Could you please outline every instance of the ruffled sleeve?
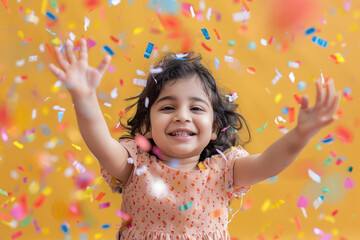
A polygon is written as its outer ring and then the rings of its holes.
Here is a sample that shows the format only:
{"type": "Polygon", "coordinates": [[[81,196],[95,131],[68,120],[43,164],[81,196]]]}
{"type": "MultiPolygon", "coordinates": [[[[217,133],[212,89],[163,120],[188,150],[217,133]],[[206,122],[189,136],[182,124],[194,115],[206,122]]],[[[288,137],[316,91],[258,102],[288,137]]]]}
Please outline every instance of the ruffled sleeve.
{"type": "Polygon", "coordinates": [[[228,187],[227,194],[229,200],[240,197],[245,194],[250,190],[251,186],[240,186],[235,187],[233,186],[234,174],[234,164],[236,159],[248,156],[250,154],[240,146],[236,147],[233,147],[230,149],[224,152],[225,160],[225,182],[228,187]]]}
{"type": "Polygon", "coordinates": [[[130,157],[128,158],[128,162],[134,165],[133,170],[128,179],[127,182],[122,182],[114,177],[100,165],[100,168],[101,174],[103,178],[112,190],[118,193],[122,193],[122,188],[124,188],[128,185],[134,174],[138,166],[138,149],[136,143],[133,139],[120,139],[119,142],[128,152],[130,157]]]}

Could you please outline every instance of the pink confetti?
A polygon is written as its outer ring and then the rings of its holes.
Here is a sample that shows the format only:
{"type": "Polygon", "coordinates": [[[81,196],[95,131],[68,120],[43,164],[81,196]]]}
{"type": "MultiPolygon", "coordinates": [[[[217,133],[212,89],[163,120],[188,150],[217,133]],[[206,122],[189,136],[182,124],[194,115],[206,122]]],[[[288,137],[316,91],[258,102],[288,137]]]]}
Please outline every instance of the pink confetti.
{"type": "Polygon", "coordinates": [[[138,147],[147,152],[149,152],[151,150],[152,146],[148,139],[143,136],[144,135],[139,134],[137,135],[136,135],[134,139],[138,147]]]}
{"type": "Polygon", "coordinates": [[[110,207],[110,202],[107,202],[99,205],[99,209],[101,209],[105,208],[110,207]]]}
{"type": "Polygon", "coordinates": [[[309,202],[307,198],[301,195],[298,200],[297,205],[298,208],[304,208],[308,206],[309,204],[309,202]]]}
{"type": "Polygon", "coordinates": [[[20,231],[11,236],[12,239],[15,239],[21,236],[22,236],[22,231],[20,231]]]}
{"type": "Polygon", "coordinates": [[[5,74],[3,74],[2,79],[1,77],[0,84],[5,78],[5,74]]]}
{"type": "Polygon", "coordinates": [[[345,188],[348,189],[353,189],[355,184],[354,183],[348,176],[345,181],[345,188]]]}
{"type": "Polygon", "coordinates": [[[336,154],[332,151],[330,151],[330,154],[335,158],[336,158],[336,154]]]}
{"type": "Polygon", "coordinates": [[[107,72],[113,73],[116,69],[116,67],[112,65],[109,65],[107,70],[109,71],[107,72]]]}
{"type": "Polygon", "coordinates": [[[7,142],[8,141],[8,137],[6,133],[6,127],[2,127],[1,132],[1,136],[4,142],[7,142]]]}

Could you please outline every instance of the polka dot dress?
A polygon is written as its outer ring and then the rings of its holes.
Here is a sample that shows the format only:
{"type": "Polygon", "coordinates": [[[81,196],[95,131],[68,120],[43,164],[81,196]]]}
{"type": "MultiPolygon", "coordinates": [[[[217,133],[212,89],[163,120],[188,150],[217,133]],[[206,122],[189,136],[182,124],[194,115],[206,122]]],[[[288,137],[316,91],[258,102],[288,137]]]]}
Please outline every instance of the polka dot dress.
{"type": "Polygon", "coordinates": [[[172,240],[179,239],[183,240],[192,239],[230,239],[227,226],[228,216],[227,210],[229,202],[232,198],[240,196],[248,191],[251,187],[233,187],[233,165],[236,158],[248,156],[247,152],[239,146],[231,148],[222,155],[215,155],[204,160],[199,170],[178,170],[167,165],[152,155],[138,148],[134,140],[130,139],[123,139],[119,142],[126,148],[133,160],[134,168],[128,180],[123,186],[101,166],[101,172],[103,177],[112,189],[117,192],[122,188],[122,203],[121,210],[131,216],[131,223],[119,229],[117,239],[161,239],[172,240]]]}

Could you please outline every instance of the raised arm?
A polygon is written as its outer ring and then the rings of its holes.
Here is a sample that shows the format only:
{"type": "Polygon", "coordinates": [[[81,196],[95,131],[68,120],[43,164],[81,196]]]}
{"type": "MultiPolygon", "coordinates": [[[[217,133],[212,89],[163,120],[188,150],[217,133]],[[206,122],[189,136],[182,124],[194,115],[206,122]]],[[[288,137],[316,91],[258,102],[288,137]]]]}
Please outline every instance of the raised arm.
{"type": "Polygon", "coordinates": [[[326,92],[323,92],[320,81],[316,81],[317,95],[316,104],[312,107],[308,107],[308,97],[304,96],[301,102],[301,106],[299,114],[297,126],[276,141],[265,150],[262,154],[254,155],[236,160],[234,167],[234,186],[248,186],[277,175],[292,163],[298,156],[314,135],[322,128],[326,126],[336,119],[333,115],[337,108],[340,97],[340,93],[335,94],[334,82],[331,79],[326,85],[326,92]]]}
{"type": "Polygon", "coordinates": [[[85,142],[89,149],[100,163],[108,172],[121,181],[125,183],[130,173],[133,166],[127,163],[128,153],[126,149],[116,140],[112,138],[100,108],[96,94],[96,90],[100,83],[101,79],[109,64],[111,57],[108,55],[104,57],[97,68],[92,67],[88,65],[88,56],[86,43],[86,39],[81,39],[80,46],[79,59],[77,59],[73,51],[73,45],[70,40],[67,40],[65,46],[65,54],[63,55],[58,48],[55,49],[56,57],[61,67],[60,69],[53,64],[49,64],[50,71],[64,83],[71,95],[75,110],[78,124],[80,132],[85,142]]]}

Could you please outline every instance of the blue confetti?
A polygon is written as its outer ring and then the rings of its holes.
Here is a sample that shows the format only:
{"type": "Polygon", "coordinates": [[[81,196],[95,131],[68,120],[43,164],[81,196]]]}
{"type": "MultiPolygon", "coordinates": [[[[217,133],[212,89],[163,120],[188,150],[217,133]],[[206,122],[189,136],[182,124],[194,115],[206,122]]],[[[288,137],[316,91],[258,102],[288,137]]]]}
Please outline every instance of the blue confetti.
{"type": "Polygon", "coordinates": [[[55,15],[52,13],[48,11],[46,12],[46,16],[55,21],[57,20],[55,15]]]}
{"type": "Polygon", "coordinates": [[[104,44],[103,49],[112,56],[114,55],[114,53],[112,49],[106,45],[105,46],[104,44]]]}
{"type": "Polygon", "coordinates": [[[332,143],[334,140],[334,138],[328,138],[320,140],[320,142],[325,144],[328,143],[332,143]]]}
{"type": "Polygon", "coordinates": [[[249,48],[250,50],[254,50],[256,47],[257,46],[255,42],[250,42],[249,44],[249,48]]]}
{"type": "Polygon", "coordinates": [[[316,29],[313,27],[311,28],[310,28],[305,31],[305,35],[309,35],[314,33],[316,29]]]}
{"type": "Polygon", "coordinates": [[[152,52],[154,45],[153,43],[149,42],[146,49],[144,56],[145,58],[149,58],[152,52]]]}
{"type": "Polygon", "coordinates": [[[328,43],[327,41],[317,37],[318,36],[313,36],[312,41],[313,42],[319,45],[320,46],[324,47],[325,48],[326,48],[328,43]]]}
{"type": "Polygon", "coordinates": [[[202,28],[201,30],[206,40],[210,40],[210,37],[208,32],[206,28],[202,28]]]}
{"type": "Polygon", "coordinates": [[[306,82],[302,81],[300,81],[297,86],[298,90],[300,90],[300,91],[305,89],[307,86],[306,82]]]}
{"type": "Polygon", "coordinates": [[[188,60],[185,58],[177,58],[179,57],[172,56],[173,59],[180,60],[188,60]]]}
{"type": "Polygon", "coordinates": [[[111,225],[109,224],[104,224],[100,227],[103,229],[107,229],[110,228],[111,225]]]}
{"type": "Polygon", "coordinates": [[[61,229],[66,235],[68,233],[68,229],[66,225],[62,224],[64,225],[61,225],[61,229]]]}
{"type": "Polygon", "coordinates": [[[215,57],[215,62],[216,70],[218,70],[220,62],[218,59],[218,58],[215,57]]]}
{"type": "Polygon", "coordinates": [[[288,107],[284,107],[282,110],[283,115],[284,114],[288,114],[288,109],[289,111],[288,107]]]}
{"type": "Polygon", "coordinates": [[[87,240],[88,238],[87,234],[85,233],[81,233],[80,236],[80,240],[87,240]]]}
{"type": "Polygon", "coordinates": [[[344,89],[344,94],[346,95],[350,95],[351,91],[351,89],[347,87],[347,88],[344,89]]]}
{"type": "Polygon", "coordinates": [[[47,31],[53,35],[57,35],[56,34],[52,32],[47,28],[45,28],[47,31]]]}
{"type": "Polygon", "coordinates": [[[58,114],[58,122],[60,123],[63,117],[64,113],[65,112],[59,111],[58,114]]]}

